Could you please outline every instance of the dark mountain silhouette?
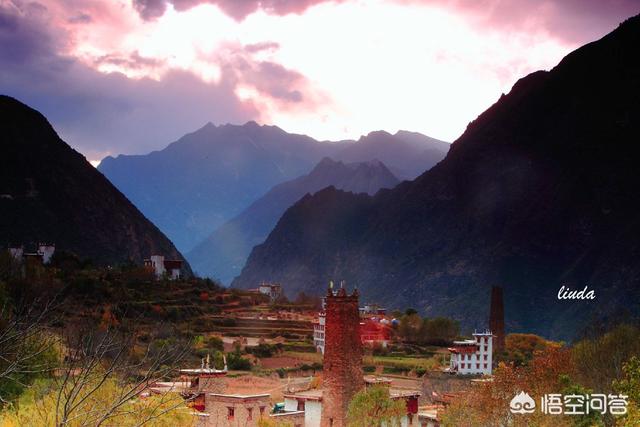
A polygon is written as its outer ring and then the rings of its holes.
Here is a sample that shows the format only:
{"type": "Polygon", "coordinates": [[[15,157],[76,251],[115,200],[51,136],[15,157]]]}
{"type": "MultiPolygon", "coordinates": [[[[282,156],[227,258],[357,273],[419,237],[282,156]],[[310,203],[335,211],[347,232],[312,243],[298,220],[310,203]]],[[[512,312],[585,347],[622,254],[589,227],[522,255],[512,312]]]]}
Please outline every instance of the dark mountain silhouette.
{"type": "MultiPolygon", "coordinates": [[[[144,258],[156,253],[171,258],[183,258],[169,240],[130,203],[117,189],[82,156],[61,140],[43,115],[12,98],[0,95],[0,115],[2,119],[2,131],[0,168],[0,244],[28,244],[41,241],[55,243],[57,250],[69,251],[100,264],[110,264],[131,261],[141,263],[144,258]]],[[[185,271],[190,272],[189,266],[185,262],[185,271]]]]}
{"type": "Polygon", "coordinates": [[[322,293],[329,279],[346,280],[357,286],[365,298],[394,307],[414,306],[427,315],[448,315],[462,320],[465,327],[486,328],[491,285],[504,287],[506,325],[508,330],[524,330],[555,338],[570,338],[590,322],[605,320],[627,310],[637,316],[640,300],[640,105],[640,16],[628,20],[610,34],[569,54],[551,71],[537,71],[518,81],[511,90],[469,125],[442,162],[412,182],[406,182],[373,197],[352,195],[332,188],[304,198],[286,212],[265,242],[254,248],[241,275],[233,282],[233,287],[251,287],[261,280],[280,281],[290,296],[300,291],[322,293]],[[596,291],[596,300],[581,301],[557,300],[557,292],[562,285],[581,290],[586,286],[596,291]]]}
{"type": "Polygon", "coordinates": [[[187,257],[197,274],[216,278],[225,283],[230,283],[233,278],[239,274],[252,248],[264,241],[286,209],[306,194],[313,193],[329,186],[356,193],[367,193],[372,195],[382,188],[392,188],[400,182],[380,161],[344,164],[325,157],[309,174],[277,185],[256,201],[240,214],[217,229],[205,240],[188,253],[187,257]]]}
{"type": "Polygon", "coordinates": [[[320,142],[303,135],[290,134],[275,126],[261,126],[252,121],[241,126],[233,125],[214,126],[210,123],[193,133],[186,135],[162,150],[145,155],[125,155],[104,158],[99,168],[140,210],[164,231],[181,250],[188,250],[209,236],[213,230],[240,213],[275,185],[308,173],[322,158],[328,156],[349,162],[356,162],[380,159],[392,170],[402,171],[404,177],[412,178],[430,168],[444,157],[449,144],[417,134],[406,132],[374,138],[364,137],[358,141],[320,142]]]}

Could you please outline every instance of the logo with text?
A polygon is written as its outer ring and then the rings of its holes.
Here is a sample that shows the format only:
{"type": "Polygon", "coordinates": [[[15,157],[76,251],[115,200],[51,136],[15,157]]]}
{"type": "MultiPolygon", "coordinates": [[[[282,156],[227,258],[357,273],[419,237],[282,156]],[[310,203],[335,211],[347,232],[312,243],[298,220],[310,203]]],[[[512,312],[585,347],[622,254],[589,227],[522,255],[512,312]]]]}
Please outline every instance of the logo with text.
{"type": "Polygon", "coordinates": [[[526,414],[533,413],[535,410],[536,404],[529,394],[522,391],[518,394],[516,394],[510,403],[510,409],[512,413],[517,414],[526,414]]]}
{"type": "MultiPolygon", "coordinates": [[[[540,402],[540,412],[544,414],[553,415],[584,415],[596,412],[602,414],[623,415],[627,413],[628,395],[618,394],[570,394],[566,395],[558,394],[546,394],[541,397],[540,402]]],[[[530,414],[536,411],[536,403],[532,397],[527,393],[523,391],[516,394],[510,402],[510,411],[515,414],[530,414]]]]}

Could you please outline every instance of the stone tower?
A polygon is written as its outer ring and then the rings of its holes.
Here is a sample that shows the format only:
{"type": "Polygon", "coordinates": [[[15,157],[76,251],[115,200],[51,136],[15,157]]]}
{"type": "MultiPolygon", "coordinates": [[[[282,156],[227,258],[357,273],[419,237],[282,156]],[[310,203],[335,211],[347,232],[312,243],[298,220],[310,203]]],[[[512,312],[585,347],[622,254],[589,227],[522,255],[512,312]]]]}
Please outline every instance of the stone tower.
{"type": "Polygon", "coordinates": [[[496,286],[492,287],[491,296],[490,316],[489,323],[490,329],[495,337],[494,352],[500,352],[504,349],[505,343],[504,311],[503,298],[503,288],[496,286]]]}
{"type": "Polygon", "coordinates": [[[364,387],[362,365],[362,357],[363,353],[360,336],[360,321],[357,289],[350,296],[342,286],[335,294],[333,289],[329,288],[326,298],[325,350],[323,364],[323,398],[321,422],[321,427],[346,427],[346,418],[349,402],[354,395],[364,387]]]}

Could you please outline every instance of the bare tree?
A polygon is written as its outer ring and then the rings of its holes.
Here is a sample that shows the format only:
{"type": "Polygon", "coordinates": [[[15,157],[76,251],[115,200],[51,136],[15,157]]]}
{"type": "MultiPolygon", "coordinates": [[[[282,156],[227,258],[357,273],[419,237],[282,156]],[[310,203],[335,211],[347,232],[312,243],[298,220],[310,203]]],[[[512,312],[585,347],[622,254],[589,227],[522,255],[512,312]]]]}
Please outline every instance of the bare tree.
{"type": "MultiPolygon", "coordinates": [[[[14,382],[24,387],[29,386],[22,380],[26,377],[51,371],[53,367],[50,363],[42,358],[43,354],[50,350],[57,340],[55,336],[47,332],[47,321],[55,307],[55,298],[46,303],[35,301],[29,304],[19,304],[15,305],[5,301],[0,308],[0,381],[14,382]]],[[[0,388],[0,402],[7,403],[7,397],[2,395],[2,388],[0,388]]]]}
{"type": "MultiPolygon", "coordinates": [[[[111,327],[103,331],[82,332],[73,338],[67,337],[67,354],[62,368],[56,377],[55,426],[86,425],[96,426],[118,424],[118,419],[133,414],[136,410],[130,403],[148,391],[154,383],[165,378],[175,376],[180,362],[188,352],[189,344],[175,345],[163,344],[158,348],[153,345],[153,339],[145,348],[142,355],[134,356],[131,351],[135,345],[135,338],[132,334],[120,333],[111,327]],[[110,392],[106,397],[103,391],[110,385],[110,392]]],[[[168,393],[157,398],[152,405],[147,407],[145,412],[136,414],[136,425],[143,425],[184,405],[185,401],[178,393],[168,393]]]]}

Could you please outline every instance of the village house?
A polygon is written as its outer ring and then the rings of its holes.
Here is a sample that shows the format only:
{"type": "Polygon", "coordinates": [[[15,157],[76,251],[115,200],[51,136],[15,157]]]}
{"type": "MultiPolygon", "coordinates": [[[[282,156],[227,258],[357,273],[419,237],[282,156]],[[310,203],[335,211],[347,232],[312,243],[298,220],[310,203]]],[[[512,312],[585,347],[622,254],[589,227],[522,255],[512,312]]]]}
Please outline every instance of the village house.
{"type": "Polygon", "coordinates": [[[181,275],[182,264],[183,264],[182,260],[165,260],[165,257],[161,255],[153,255],[148,259],[144,259],[144,267],[153,272],[154,276],[158,279],[165,277],[171,280],[179,279],[181,275]]]}
{"type": "Polygon", "coordinates": [[[276,283],[272,284],[273,283],[262,282],[257,289],[258,292],[262,294],[267,295],[270,299],[273,302],[279,299],[282,295],[282,288],[280,284],[276,283]]]}
{"type": "Polygon", "coordinates": [[[295,427],[304,427],[304,413],[299,411],[273,414],[270,402],[271,397],[269,393],[243,394],[225,393],[225,384],[224,379],[228,372],[226,361],[223,369],[210,368],[209,357],[203,360],[200,368],[190,369],[180,369],[180,381],[170,382],[158,382],[149,387],[149,393],[159,394],[168,393],[179,393],[188,401],[196,416],[196,427],[258,427],[260,419],[270,418],[286,422],[295,427]]]}
{"type": "Polygon", "coordinates": [[[493,334],[488,330],[482,333],[474,332],[473,335],[474,339],[471,339],[453,342],[453,346],[448,348],[450,355],[450,366],[447,368],[448,372],[460,375],[492,375],[493,334]]]}
{"type": "Polygon", "coordinates": [[[12,261],[11,270],[11,274],[18,275],[23,278],[30,277],[38,277],[44,272],[44,266],[50,264],[52,258],[55,252],[55,244],[43,243],[39,243],[35,245],[31,244],[26,246],[22,245],[8,247],[8,252],[12,261]]]}
{"type": "Polygon", "coordinates": [[[45,243],[39,243],[30,251],[25,251],[24,245],[16,246],[12,246],[7,249],[14,260],[20,262],[24,262],[28,258],[37,258],[41,264],[46,265],[50,263],[52,257],[55,252],[55,244],[45,243]]]}
{"type": "Polygon", "coordinates": [[[326,298],[325,312],[326,330],[326,351],[324,356],[322,389],[309,388],[293,391],[289,388],[284,394],[284,403],[276,403],[272,409],[271,395],[263,391],[252,394],[235,394],[225,392],[226,359],[224,369],[210,368],[208,358],[203,360],[200,369],[182,369],[180,381],[173,382],[158,382],[149,389],[151,393],[179,392],[187,399],[197,418],[196,427],[257,427],[261,419],[267,418],[277,422],[283,422],[294,427],[345,427],[349,402],[357,392],[374,385],[386,387],[391,399],[404,401],[407,413],[400,419],[402,427],[438,426],[421,421],[425,414],[420,413],[418,403],[421,391],[392,387],[390,379],[376,376],[365,376],[362,369],[363,345],[360,327],[361,319],[358,308],[358,296],[357,289],[351,296],[342,288],[336,292],[330,291],[326,298]]]}
{"type": "MultiPolygon", "coordinates": [[[[324,391],[321,389],[313,389],[294,393],[287,393],[284,395],[285,401],[284,413],[295,412],[304,412],[304,427],[320,427],[323,408],[323,395],[324,391]]],[[[390,387],[391,380],[384,378],[366,376],[363,377],[365,387],[376,385],[381,385],[389,387],[389,397],[394,400],[404,400],[407,407],[407,414],[401,418],[400,422],[402,427],[413,426],[422,426],[418,422],[418,399],[421,395],[420,391],[399,389],[390,387]]]]}

